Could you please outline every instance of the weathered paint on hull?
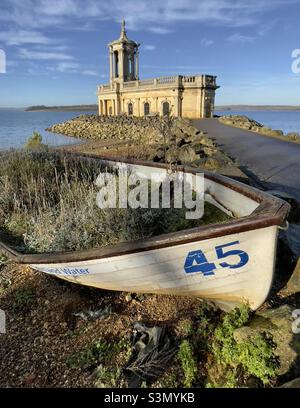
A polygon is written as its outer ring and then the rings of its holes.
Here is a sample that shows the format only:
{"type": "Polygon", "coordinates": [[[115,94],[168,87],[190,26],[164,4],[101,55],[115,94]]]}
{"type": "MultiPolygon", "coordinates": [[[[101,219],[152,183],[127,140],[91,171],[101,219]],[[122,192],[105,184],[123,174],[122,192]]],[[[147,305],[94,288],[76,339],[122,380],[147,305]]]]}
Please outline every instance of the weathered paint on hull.
{"type": "Polygon", "coordinates": [[[30,265],[35,269],[45,273],[52,274],[69,281],[89,286],[110,290],[188,296],[195,296],[212,300],[223,308],[230,308],[241,302],[248,302],[252,309],[258,308],[265,300],[269,292],[272,282],[276,246],[277,226],[273,226],[262,229],[249,231],[237,234],[142,252],[89,261],[39,265],[35,264],[30,265]],[[204,253],[209,263],[214,263],[216,267],[212,274],[206,276],[202,271],[189,273],[185,272],[185,261],[190,252],[199,250],[204,253]],[[218,259],[215,248],[222,246],[232,250],[239,249],[248,255],[248,261],[244,266],[233,268],[220,266],[225,261],[230,265],[237,265],[241,259],[239,255],[230,255],[223,259],[218,259]],[[239,242],[228,247],[226,245],[234,242],[239,242]]]}

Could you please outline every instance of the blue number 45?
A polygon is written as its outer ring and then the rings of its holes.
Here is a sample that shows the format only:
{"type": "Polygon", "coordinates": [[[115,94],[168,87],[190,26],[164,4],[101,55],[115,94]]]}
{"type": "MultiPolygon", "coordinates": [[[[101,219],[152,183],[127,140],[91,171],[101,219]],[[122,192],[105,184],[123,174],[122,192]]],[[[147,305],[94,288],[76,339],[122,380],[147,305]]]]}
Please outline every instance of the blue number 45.
{"type": "MultiPolygon", "coordinates": [[[[205,255],[202,250],[198,250],[189,252],[185,261],[184,269],[186,273],[190,273],[201,272],[205,276],[214,275],[216,267],[215,263],[209,263],[205,255]]],[[[230,264],[226,262],[221,262],[220,266],[224,268],[236,269],[246,265],[249,260],[249,256],[245,251],[238,249],[230,249],[225,252],[224,248],[238,244],[239,244],[239,241],[235,241],[230,243],[218,246],[215,247],[216,254],[218,259],[223,259],[227,257],[235,255],[239,257],[239,261],[234,264],[230,264]]]]}

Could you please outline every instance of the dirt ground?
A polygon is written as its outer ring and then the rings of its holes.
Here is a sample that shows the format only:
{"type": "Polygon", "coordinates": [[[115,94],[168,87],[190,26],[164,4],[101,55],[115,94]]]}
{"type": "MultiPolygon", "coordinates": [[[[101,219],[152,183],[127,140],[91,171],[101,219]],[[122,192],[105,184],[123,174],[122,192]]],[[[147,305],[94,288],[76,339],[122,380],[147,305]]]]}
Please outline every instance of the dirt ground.
{"type": "Polygon", "coordinates": [[[0,334],[1,343],[0,354],[0,387],[94,387],[94,380],[91,371],[79,368],[70,368],[67,363],[69,357],[101,338],[113,343],[123,339],[131,339],[134,323],[141,321],[148,326],[161,325],[166,326],[171,335],[176,335],[181,321],[193,315],[202,302],[198,299],[151,295],[132,297],[125,293],[103,291],[70,283],[43,274],[21,265],[9,264],[2,267],[0,272],[1,280],[0,306],[6,313],[6,334],[0,334]],[[103,309],[110,308],[110,314],[102,319],[96,319],[92,321],[86,321],[73,314],[87,311],[103,309]],[[29,307],[23,307],[21,311],[16,306],[19,294],[27,291],[34,295],[29,307]]]}

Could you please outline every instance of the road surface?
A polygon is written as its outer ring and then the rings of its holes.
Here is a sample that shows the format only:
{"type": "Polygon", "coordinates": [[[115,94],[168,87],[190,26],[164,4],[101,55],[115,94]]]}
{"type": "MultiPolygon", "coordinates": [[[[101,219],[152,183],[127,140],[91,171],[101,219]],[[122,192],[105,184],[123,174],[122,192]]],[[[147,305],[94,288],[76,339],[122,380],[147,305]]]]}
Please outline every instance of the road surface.
{"type": "MultiPolygon", "coordinates": [[[[300,202],[300,144],[287,142],[274,138],[265,136],[252,132],[222,124],[216,119],[192,120],[193,125],[200,130],[207,132],[209,137],[213,138],[224,152],[231,157],[234,158],[239,166],[246,169],[259,178],[265,188],[269,190],[276,190],[283,191],[293,196],[300,202]]],[[[290,229],[293,251],[300,255],[300,225],[293,224],[290,229]]]]}
{"type": "Polygon", "coordinates": [[[193,125],[199,129],[208,132],[208,136],[216,140],[221,149],[231,157],[235,158],[239,166],[244,166],[258,177],[268,189],[273,189],[285,191],[296,197],[300,202],[300,144],[286,142],[278,139],[264,136],[245,130],[232,127],[221,123],[216,119],[193,120],[193,125]]]}

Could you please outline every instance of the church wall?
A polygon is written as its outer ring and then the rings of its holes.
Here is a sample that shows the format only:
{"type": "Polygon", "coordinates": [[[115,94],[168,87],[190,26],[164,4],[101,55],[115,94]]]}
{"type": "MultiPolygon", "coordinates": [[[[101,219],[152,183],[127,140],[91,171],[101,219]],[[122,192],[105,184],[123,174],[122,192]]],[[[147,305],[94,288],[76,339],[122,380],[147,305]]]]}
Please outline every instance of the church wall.
{"type": "Polygon", "coordinates": [[[150,114],[158,113],[162,115],[162,106],[163,102],[168,102],[170,106],[171,112],[176,117],[176,104],[177,96],[174,96],[175,92],[171,89],[165,89],[161,90],[146,90],[142,92],[128,92],[121,94],[121,106],[123,114],[128,112],[128,104],[131,102],[133,105],[133,114],[136,116],[144,116],[144,104],[147,102],[150,106],[150,114]]]}
{"type": "Polygon", "coordinates": [[[99,95],[98,100],[99,106],[106,106],[106,112],[103,110],[102,114],[113,115],[120,113],[128,114],[128,104],[132,102],[133,112],[133,116],[144,116],[144,103],[149,102],[149,114],[157,113],[162,115],[162,103],[166,101],[170,104],[171,115],[180,116],[187,118],[192,118],[211,117],[214,105],[214,90],[197,88],[185,88],[182,90],[178,88],[169,88],[155,89],[142,89],[123,92],[122,91],[118,94],[115,92],[99,95]]]}
{"type": "Polygon", "coordinates": [[[201,105],[201,97],[202,93],[201,89],[184,89],[183,93],[182,106],[182,117],[191,118],[197,118],[201,117],[200,113],[201,105]]]}

